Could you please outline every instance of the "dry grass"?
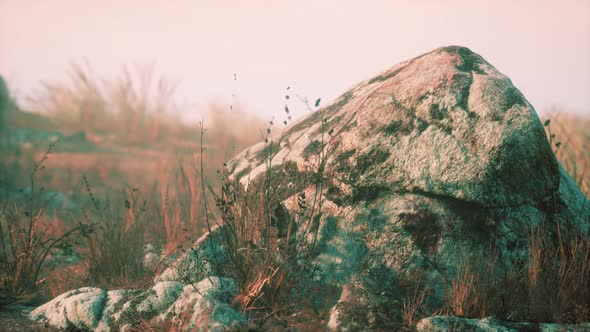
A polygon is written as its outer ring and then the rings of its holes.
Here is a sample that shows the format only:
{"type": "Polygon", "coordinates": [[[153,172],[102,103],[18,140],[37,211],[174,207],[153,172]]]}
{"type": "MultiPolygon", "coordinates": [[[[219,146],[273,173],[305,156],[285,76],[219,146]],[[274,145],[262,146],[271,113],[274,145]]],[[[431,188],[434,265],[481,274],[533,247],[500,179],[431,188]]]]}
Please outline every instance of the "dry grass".
{"type": "Polygon", "coordinates": [[[85,287],[89,284],[87,267],[79,264],[73,265],[62,268],[57,268],[49,272],[47,276],[39,282],[41,286],[39,290],[44,297],[54,298],[68,291],[73,289],[85,287]]]}
{"type": "Polygon", "coordinates": [[[487,259],[465,259],[465,263],[459,265],[456,275],[448,279],[450,284],[444,312],[456,316],[481,318],[495,316],[501,319],[517,321],[572,323],[586,322],[590,320],[590,237],[576,226],[565,227],[557,223],[553,228],[546,226],[532,228],[529,241],[529,256],[523,268],[519,270],[502,270],[500,266],[499,253],[490,249],[487,254],[479,256],[487,259]]]}
{"type": "Polygon", "coordinates": [[[54,120],[59,123],[60,129],[68,131],[90,131],[114,133],[121,142],[137,142],[156,141],[168,136],[174,136],[173,131],[186,130],[173,116],[177,109],[173,97],[178,83],[163,77],[156,77],[154,65],[138,66],[132,69],[125,67],[122,74],[118,78],[105,80],[94,74],[90,65],[87,63],[83,65],[72,64],[69,74],[70,82],[43,83],[40,91],[28,99],[30,107],[34,111],[51,115],[54,120]]]}
{"type": "Polygon", "coordinates": [[[101,202],[95,196],[86,180],[86,188],[94,211],[83,209],[87,223],[97,225],[92,230],[84,235],[87,245],[88,269],[89,277],[92,283],[106,288],[127,286],[135,284],[145,280],[150,280],[154,271],[150,271],[144,266],[145,226],[144,213],[148,207],[143,205],[135,188],[129,189],[119,195],[113,194],[109,197],[110,201],[101,202]]]}
{"type": "Polygon", "coordinates": [[[403,300],[402,316],[403,324],[408,328],[413,328],[422,317],[420,312],[427,301],[429,291],[429,287],[419,287],[422,286],[418,283],[416,283],[412,291],[408,297],[403,300]]]}
{"type": "Polygon", "coordinates": [[[0,287],[11,296],[18,296],[25,295],[36,287],[41,273],[41,269],[47,257],[53,249],[64,243],[68,238],[78,233],[84,233],[88,226],[81,224],[57,236],[53,236],[44,213],[47,203],[42,200],[43,188],[37,188],[37,171],[42,168],[49,151],[34,165],[29,178],[30,190],[23,200],[11,203],[5,201],[0,210],[0,265],[1,269],[0,278],[0,287]]]}
{"type": "Polygon", "coordinates": [[[529,261],[530,265],[528,282],[530,311],[528,316],[537,321],[576,322],[586,322],[590,320],[590,236],[576,230],[577,227],[557,224],[555,234],[548,234],[539,228],[533,228],[531,232],[529,261]]]}
{"type": "MultiPolygon", "coordinates": [[[[476,261],[468,260],[458,266],[456,275],[449,280],[449,287],[445,312],[452,315],[483,318],[493,315],[502,319],[541,322],[578,323],[590,321],[590,234],[583,230],[590,220],[570,221],[572,222],[550,224],[532,228],[529,237],[529,256],[523,268],[518,270],[503,271],[500,267],[500,254],[491,248],[476,261]]],[[[584,194],[588,194],[590,155],[590,120],[554,111],[550,115],[550,121],[545,120],[545,126],[550,143],[562,165],[574,179],[584,194]]]]}
{"type": "MultiPolygon", "coordinates": [[[[127,318],[131,326],[129,331],[136,332],[176,332],[201,329],[209,325],[211,317],[211,313],[201,313],[199,320],[195,322],[191,322],[192,319],[194,314],[192,308],[187,308],[186,310],[178,314],[172,315],[166,319],[160,320],[147,319],[138,315],[132,315],[127,318]],[[191,330],[191,323],[193,326],[191,330]]],[[[241,331],[238,326],[228,331],[241,331]]]]}
{"type": "Polygon", "coordinates": [[[466,265],[460,267],[457,277],[451,281],[451,296],[448,297],[447,302],[447,306],[454,315],[461,316],[466,316],[472,312],[478,300],[476,296],[475,288],[478,281],[478,275],[469,269],[466,265]]]}

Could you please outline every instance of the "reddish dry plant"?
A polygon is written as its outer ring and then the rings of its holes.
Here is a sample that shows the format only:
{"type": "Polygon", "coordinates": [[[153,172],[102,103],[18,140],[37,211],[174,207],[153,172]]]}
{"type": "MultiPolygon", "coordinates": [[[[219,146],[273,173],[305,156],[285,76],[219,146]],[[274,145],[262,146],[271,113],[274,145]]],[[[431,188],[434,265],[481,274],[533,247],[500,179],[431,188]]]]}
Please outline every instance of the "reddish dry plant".
{"type": "Polygon", "coordinates": [[[530,262],[528,283],[529,287],[529,301],[530,315],[535,319],[541,321],[570,322],[587,322],[590,318],[590,237],[579,229],[580,225],[568,225],[567,230],[560,224],[556,224],[555,234],[549,235],[540,227],[532,229],[530,243],[530,262]]]}
{"type": "Polygon", "coordinates": [[[84,264],[76,264],[76,265],[60,268],[50,272],[49,275],[39,282],[45,286],[44,295],[49,295],[49,298],[54,298],[68,291],[86,286],[88,281],[88,275],[87,266],[84,264]]]}
{"type": "Polygon", "coordinates": [[[409,297],[403,300],[402,316],[403,322],[405,326],[410,328],[414,327],[421,317],[420,316],[420,312],[425,304],[427,300],[428,295],[429,291],[427,287],[420,287],[420,284],[418,282],[413,289],[409,297]]]}
{"type": "Polygon", "coordinates": [[[580,225],[569,225],[566,232],[563,224],[556,224],[553,233],[549,231],[547,226],[531,227],[528,261],[524,269],[500,272],[498,254],[491,251],[486,258],[463,264],[458,269],[456,278],[449,280],[450,287],[447,298],[447,313],[459,316],[481,318],[493,315],[502,319],[539,322],[578,323],[590,321],[590,237],[580,230],[580,225]]]}
{"type": "Polygon", "coordinates": [[[472,312],[473,308],[478,300],[476,296],[476,284],[478,280],[477,275],[465,264],[460,267],[459,269],[457,278],[451,281],[451,293],[452,295],[448,300],[447,304],[451,313],[458,316],[465,316],[472,312]]]}

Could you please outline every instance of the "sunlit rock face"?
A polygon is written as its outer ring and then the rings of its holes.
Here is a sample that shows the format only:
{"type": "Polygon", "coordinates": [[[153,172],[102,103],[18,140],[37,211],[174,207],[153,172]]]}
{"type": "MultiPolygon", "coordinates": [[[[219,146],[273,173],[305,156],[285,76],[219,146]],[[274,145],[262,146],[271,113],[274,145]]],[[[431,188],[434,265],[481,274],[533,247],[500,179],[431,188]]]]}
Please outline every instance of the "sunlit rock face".
{"type": "MultiPolygon", "coordinates": [[[[400,64],[354,87],[332,103],[283,129],[271,129],[282,134],[247,149],[228,162],[227,171],[231,179],[237,180],[245,191],[254,193],[265,176],[280,178],[283,185],[275,191],[290,216],[301,215],[300,200],[304,192],[310,205],[312,200],[322,201],[320,218],[298,218],[314,225],[297,225],[299,230],[318,228],[313,259],[319,274],[308,281],[322,290],[309,299],[318,312],[329,312],[325,328],[354,331],[387,325],[385,321],[401,321],[402,293],[407,281],[419,278],[431,287],[428,304],[435,307],[445,300],[446,275],[452,275],[464,260],[489,254],[492,247],[499,253],[498,270],[509,270],[526,259],[531,228],[550,220],[578,228],[575,222],[587,218],[589,204],[556,160],[535,110],[509,79],[478,55],[466,48],[453,46],[438,49],[400,64]],[[322,177],[316,176],[321,164],[322,177]]],[[[157,278],[153,291],[113,293],[95,289],[83,289],[33,311],[33,317],[61,327],[73,322],[77,326],[115,326],[122,322],[116,313],[126,309],[109,302],[122,301],[143,310],[137,303],[152,303],[150,317],[160,317],[192,307],[181,299],[194,297],[196,302],[223,309],[210,324],[234,326],[245,319],[229,307],[230,299],[225,297],[205,302],[206,291],[194,292],[189,284],[209,283],[208,276],[219,277],[219,269],[206,262],[224,260],[223,247],[214,236],[206,235],[194,244],[194,249],[181,256],[157,278]],[[156,300],[150,295],[163,287],[172,290],[156,300]]],[[[207,312],[196,307],[195,312],[207,312]]]]}
{"type": "MultiPolygon", "coordinates": [[[[354,178],[351,186],[368,187],[377,184],[385,189],[397,192],[402,191],[447,197],[487,207],[508,207],[536,203],[550,196],[560,183],[556,160],[546,139],[543,128],[533,108],[511,81],[478,55],[463,47],[445,47],[400,64],[369,80],[363,82],[344,94],[332,104],[305,118],[288,128],[274,164],[295,161],[301,170],[306,167],[306,152],[322,141],[321,118],[325,119],[324,141],[329,141],[332,158],[329,163],[340,168],[343,175],[354,178]],[[332,129],[333,135],[326,135],[332,129]]],[[[242,177],[249,175],[244,169],[250,169],[257,175],[265,166],[259,159],[264,143],[240,153],[229,168],[242,177]]]]}

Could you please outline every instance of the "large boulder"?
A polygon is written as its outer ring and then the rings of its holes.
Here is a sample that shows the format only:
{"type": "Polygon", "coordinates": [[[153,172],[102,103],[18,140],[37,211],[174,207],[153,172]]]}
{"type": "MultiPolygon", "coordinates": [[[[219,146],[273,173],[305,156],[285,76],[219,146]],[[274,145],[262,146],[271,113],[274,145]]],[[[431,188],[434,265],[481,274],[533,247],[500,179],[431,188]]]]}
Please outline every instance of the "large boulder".
{"type": "Polygon", "coordinates": [[[332,306],[328,327],[337,330],[356,330],[362,327],[378,326],[383,319],[402,319],[383,316],[400,314],[402,303],[397,286],[419,274],[433,288],[429,301],[434,307],[445,301],[446,276],[452,275],[466,259],[488,255],[492,247],[499,252],[499,269],[508,270],[527,259],[531,228],[556,221],[575,227],[584,227],[578,221],[588,219],[589,204],[574,183],[558,164],[541,123],[533,107],[509,79],[481,57],[465,47],[450,46],[438,49],[398,65],[354,87],[331,104],[287,127],[282,134],[245,150],[228,163],[226,171],[248,191],[255,191],[266,176],[280,178],[283,185],[276,193],[293,215],[299,214],[298,205],[301,195],[321,201],[322,210],[318,222],[318,251],[314,261],[323,269],[319,282],[341,290],[336,298],[322,300],[325,306],[332,306]],[[322,171],[321,181],[310,175],[322,171]]]}

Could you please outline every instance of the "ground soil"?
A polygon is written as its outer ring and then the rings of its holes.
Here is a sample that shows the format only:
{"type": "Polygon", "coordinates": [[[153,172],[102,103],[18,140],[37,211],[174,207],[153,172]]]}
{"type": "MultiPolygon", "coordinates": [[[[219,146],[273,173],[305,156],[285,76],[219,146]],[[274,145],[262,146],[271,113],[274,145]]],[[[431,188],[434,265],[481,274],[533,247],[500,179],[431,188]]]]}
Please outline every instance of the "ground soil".
{"type": "Polygon", "coordinates": [[[30,311],[35,308],[30,307],[18,306],[14,306],[16,307],[0,308],[0,331],[7,332],[36,331],[56,331],[49,328],[40,323],[29,320],[27,316],[30,311]]]}

